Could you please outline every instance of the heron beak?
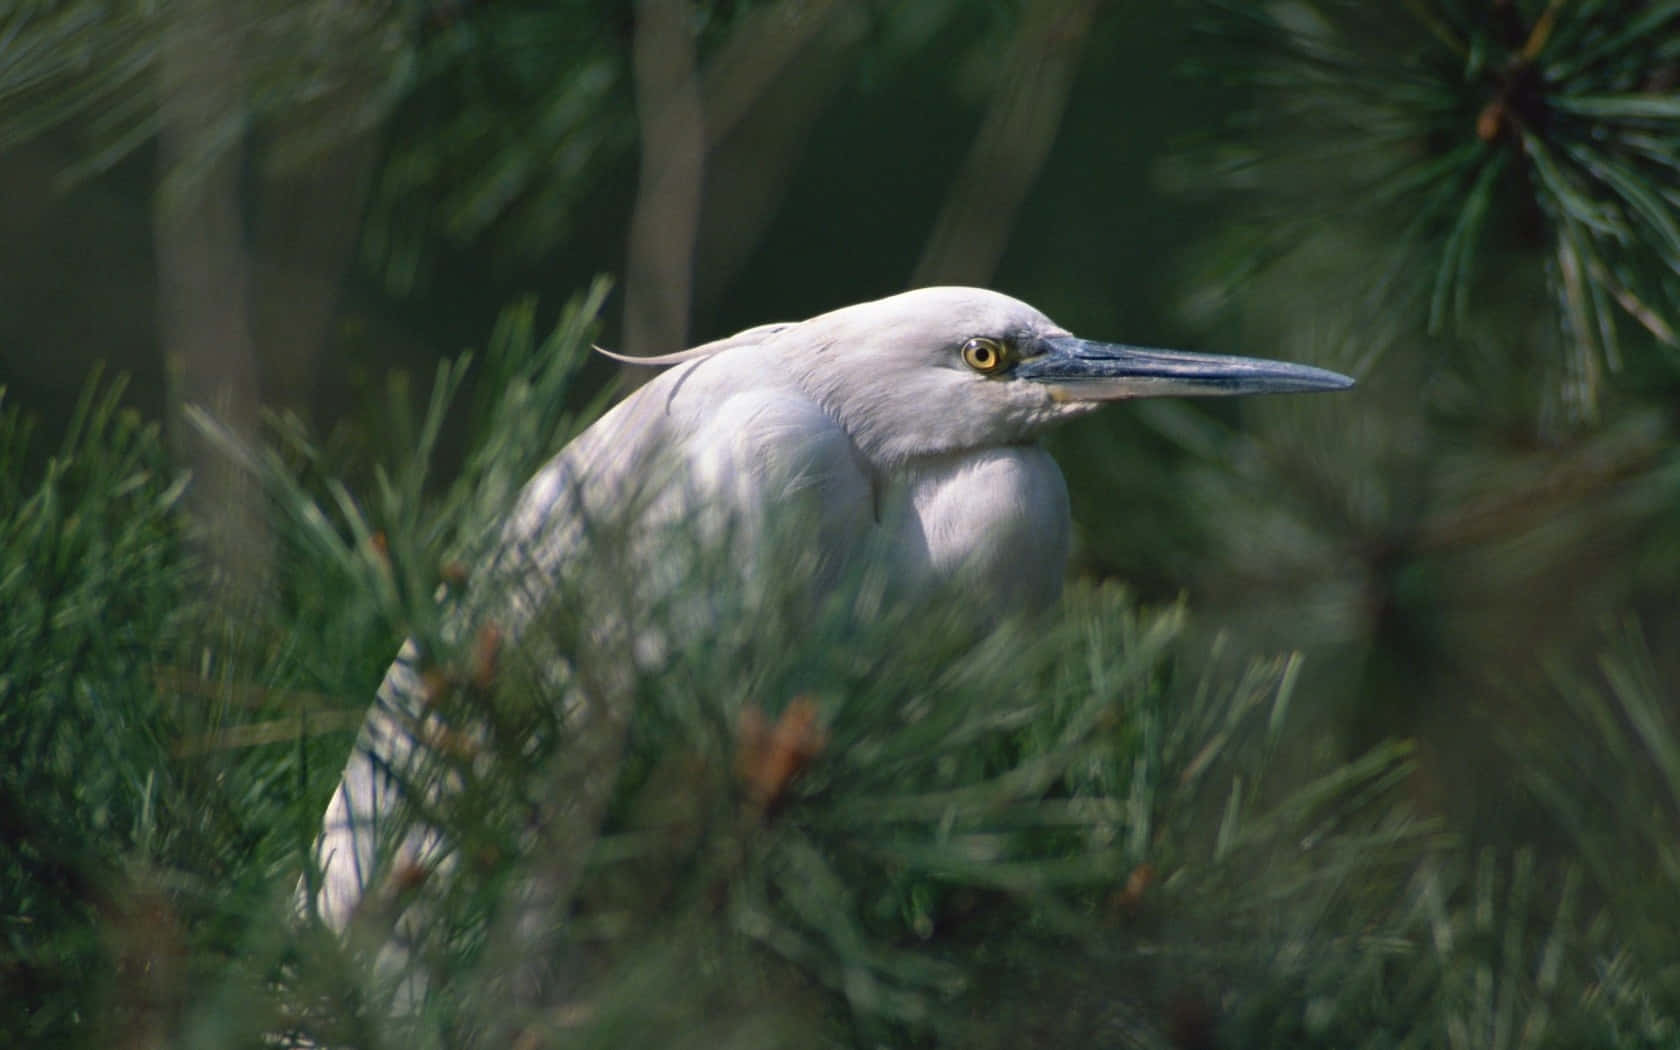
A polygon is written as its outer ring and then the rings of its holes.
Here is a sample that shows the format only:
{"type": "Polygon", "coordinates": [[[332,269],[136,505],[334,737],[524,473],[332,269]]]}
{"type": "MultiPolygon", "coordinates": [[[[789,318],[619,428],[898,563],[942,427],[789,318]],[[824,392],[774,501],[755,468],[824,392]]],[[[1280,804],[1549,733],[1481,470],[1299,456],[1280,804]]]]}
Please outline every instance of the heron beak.
{"type": "Polygon", "coordinates": [[[1037,355],[1023,359],[1013,370],[1013,377],[1047,384],[1058,400],[1094,402],[1151,397],[1186,396],[1224,396],[1340,390],[1353,386],[1355,380],[1333,371],[1274,360],[1145,348],[1059,336],[1039,339],[1037,355]]]}

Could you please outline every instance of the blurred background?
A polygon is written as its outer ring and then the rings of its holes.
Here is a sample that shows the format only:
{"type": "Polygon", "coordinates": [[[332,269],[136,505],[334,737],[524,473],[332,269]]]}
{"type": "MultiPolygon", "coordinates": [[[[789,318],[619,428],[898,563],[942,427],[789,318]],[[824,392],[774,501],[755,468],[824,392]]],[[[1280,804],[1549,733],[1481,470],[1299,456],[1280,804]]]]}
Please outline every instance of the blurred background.
{"type": "MultiPolygon", "coordinates": [[[[1397,792],[1472,855],[1528,857],[1543,884],[1659,929],[1653,945],[1680,943],[1680,747],[1675,708],[1680,640],[1680,4],[1630,1],[1422,0],[1415,2],[859,2],[190,0],[129,6],[64,1],[18,4],[0,16],[0,374],[7,410],[33,420],[33,438],[11,442],[4,496],[20,508],[63,456],[89,383],[129,375],[116,400],[160,427],[161,473],[193,472],[183,498],[214,606],[259,609],[289,588],[257,483],[183,414],[201,405],[235,438],[260,444],[283,417],[359,495],[405,446],[392,415],[423,410],[437,365],[485,343],[517,302],[546,330],[599,274],[612,278],[596,339],[625,353],[652,354],[922,284],[978,284],[1023,298],[1087,337],[1298,360],[1357,375],[1351,394],[1253,403],[1121,405],[1065,428],[1051,443],[1072,487],[1080,581],[1119,581],[1150,606],[1187,598],[1193,638],[1244,658],[1299,651],[1292,761],[1351,761],[1387,740],[1411,740],[1416,756],[1397,792]]],[[[1614,1045],[1660,1045],[1673,976],[1630,993],[1655,1028],[1614,1027],[1614,1045]]],[[[445,421],[427,491],[445,486],[474,448],[473,416],[445,421]]],[[[632,380],[594,360],[566,388],[571,411],[632,380]]],[[[1524,1045],[1506,1033],[1455,1045],[1524,1045]]],[[[14,654],[40,637],[13,623],[14,654]]]]}

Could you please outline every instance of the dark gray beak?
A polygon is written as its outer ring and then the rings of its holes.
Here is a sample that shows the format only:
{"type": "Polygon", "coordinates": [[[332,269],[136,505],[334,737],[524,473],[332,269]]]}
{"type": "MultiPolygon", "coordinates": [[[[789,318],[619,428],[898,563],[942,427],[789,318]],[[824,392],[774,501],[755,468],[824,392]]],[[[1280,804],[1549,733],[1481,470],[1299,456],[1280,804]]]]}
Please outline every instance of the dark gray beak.
{"type": "Polygon", "coordinates": [[[1354,379],[1329,370],[1272,360],[1145,348],[1087,341],[1069,336],[1040,338],[1036,355],[1023,360],[1014,368],[1012,377],[1047,384],[1061,400],[1094,402],[1149,397],[1188,396],[1225,396],[1341,390],[1354,386],[1354,379]]]}

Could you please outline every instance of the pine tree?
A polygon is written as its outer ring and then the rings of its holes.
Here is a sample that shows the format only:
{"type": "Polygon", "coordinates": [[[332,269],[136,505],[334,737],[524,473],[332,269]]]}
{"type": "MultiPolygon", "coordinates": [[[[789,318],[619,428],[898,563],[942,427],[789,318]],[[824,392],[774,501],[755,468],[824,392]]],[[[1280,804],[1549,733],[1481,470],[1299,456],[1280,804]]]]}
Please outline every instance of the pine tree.
{"type": "MultiPolygon", "coordinates": [[[[587,630],[560,594],[529,643],[506,648],[471,612],[498,522],[524,480],[600,407],[586,363],[609,293],[597,282],[546,326],[530,301],[505,308],[477,353],[449,357],[418,390],[399,372],[355,426],[326,437],[294,400],[264,418],[194,410],[172,419],[256,494],[272,563],[261,599],[231,607],[220,595],[230,567],[191,491],[182,441],[124,408],[122,382],[95,376],[51,453],[19,405],[0,410],[0,890],[5,1030],[37,1045],[255,1045],[300,1035],[325,1046],[1664,1046],[1676,1039],[1680,776],[1676,723],[1675,351],[1680,305],[1680,4],[1515,0],[1202,5],[1181,90],[1210,92],[1228,117],[1157,163],[1157,181],[1231,219],[1187,246],[1182,316],[1204,339],[1357,372],[1358,396],[1217,410],[1158,401],[1057,438],[1084,509],[1080,578],[1052,621],[975,640],[958,619],[857,616],[865,584],[809,623],[720,617],[706,648],[621,682],[632,713],[609,748],[589,748],[558,711],[553,669],[589,676],[587,630]],[[294,889],[350,738],[399,638],[421,640],[442,737],[437,770],[456,790],[413,800],[447,835],[445,864],[401,872],[366,904],[343,940],[294,915],[294,889]],[[428,976],[419,1007],[392,1008],[403,977],[376,958],[406,908],[428,916],[407,963],[428,976]],[[533,935],[521,893],[558,884],[533,935]],[[591,820],[566,820],[561,805],[598,797],[591,820]]],[[[989,105],[937,243],[995,245],[1015,206],[980,215],[964,201],[1032,177],[1053,126],[1121,15],[1072,1],[1051,9],[813,5],[707,5],[447,5],[349,12],[335,34],[290,5],[30,8],[12,15],[0,80],[5,142],[70,128],[88,145],[82,175],[107,167],[175,120],[176,187],[242,170],[223,150],[304,165],[379,126],[389,141],[369,154],[363,256],[390,289],[436,288],[463,243],[538,258],[576,236],[602,183],[685,139],[655,135],[649,106],[697,102],[711,129],[710,173],[768,169],[759,200],[793,180],[800,135],[757,108],[773,87],[816,114],[849,67],[882,79],[932,64],[987,83],[989,105]],[[243,67],[221,122],[168,109],[192,18],[232,19],[243,67]],[[1035,148],[1003,151],[1024,112],[1035,148]],[[648,76],[649,53],[688,77],[648,76]]],[[[704,237],[679,213],[690,240],[627,247],[630,290],[704,237]]],[[[704,256],[732,273],[761,229],[704,256]]],[[[704,307],[723,279],[699,268],[690,293],[704,307]]],[[[692,588],[729,569],[698,560],[692,588]]]]}

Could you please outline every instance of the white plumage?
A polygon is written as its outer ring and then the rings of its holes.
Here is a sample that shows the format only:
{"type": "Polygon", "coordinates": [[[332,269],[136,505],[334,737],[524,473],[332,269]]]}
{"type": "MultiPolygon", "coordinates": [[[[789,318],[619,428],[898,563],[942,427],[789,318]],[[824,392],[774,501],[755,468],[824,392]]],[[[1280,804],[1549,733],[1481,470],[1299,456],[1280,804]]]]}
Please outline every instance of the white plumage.
{"type": "MultiPolygon", "coordinates": [[[[878,573],[891,600],[911,600],[957,586],[982,617],[995,619],[1050,605],[1060,593],[1071,522],[1065,485],[1055,462],[1035,441],[1048,426],[1112,400],[1144,396],[1260,393],[1338,389],[1352,382],[1336,373],[1278,362],[1142,349],[1077,340],[1029,305],[996,293],[968,288],[929,288],[837,310],[800,323],[762,326],[718,342],[646,362],[672,367],[619,404],[557,455],[526,485],[502,535],[499,570],[487,576],[502,592],[475,595],[514,642],[558,580],[583,588],[605,579],[615,591],[592,615],[604,643],[619,642],[641,662],[657,662],[667,640],[627,620],[680,585],[684,575],[672,537],[729,545],[743,589],[768,575],[806,579],[813,593],[858,565],[878,573]],[[606,552],[594,537],[608,533],[625,539],[606,552]]],[[[381,825],[402,817],[390,771],[409,768],[420,748],[406,728],[423,716],[412,644],[394,663],[333,799],[316,849],[324,872],[316,903],[326,923],[341,929],[380,872],[381,825]]],[[[401,849],[414,860],[436,845],[426,829],[407,828],[401,849]]],[[[701,609],[675,629],[707,630],[701,609]]]]}

